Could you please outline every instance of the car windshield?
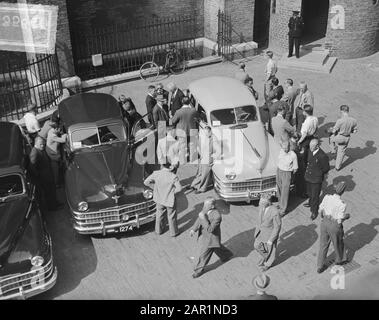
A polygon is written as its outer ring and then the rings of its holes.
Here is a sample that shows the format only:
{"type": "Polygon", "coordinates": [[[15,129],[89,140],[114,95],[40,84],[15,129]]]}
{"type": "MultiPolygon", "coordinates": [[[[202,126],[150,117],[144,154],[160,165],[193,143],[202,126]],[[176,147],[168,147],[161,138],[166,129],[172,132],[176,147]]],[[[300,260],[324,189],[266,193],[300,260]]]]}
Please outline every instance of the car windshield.
{"type": "Polygon", "coordinates": [[[73,149],[77,149],[96,146],[115,142],[124,141],[126,140],[126,135],[124,127],[120,124],[109,124],[96,127],[92,127],[77,129],[72,132],[71,137],[73,149]]]}
{"type": "Polygon", "coordinates": [[[210,113],[210,115],[212,126],[229,125],[245,123],[250,122],[257,121],[257,110],[255,106],[243,106],[241,107],[216,110],[215,110],[210,113]]]}
{"type": "Polygon", "coordinates": [[[23,189],[22,177],[16,174],[12,175],[0,176],[0,199],[2,200],[10,196],[14,196],[18,195],[23,194],[24,190],[23,189]]]}

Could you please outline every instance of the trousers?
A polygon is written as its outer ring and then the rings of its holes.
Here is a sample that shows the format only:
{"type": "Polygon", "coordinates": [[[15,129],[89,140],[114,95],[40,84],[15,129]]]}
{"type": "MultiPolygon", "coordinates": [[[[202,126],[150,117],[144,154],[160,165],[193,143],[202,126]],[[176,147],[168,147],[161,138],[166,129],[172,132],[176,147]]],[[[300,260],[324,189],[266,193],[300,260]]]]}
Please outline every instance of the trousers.
{"type": "Polygon", "coordinates": [[[307,182],[307,193],[309,197],[309,201],[311,213],[317,217],[318,213],[320,200],[320,196],[322,185],[322,183],[313,183],[307,182]]]}
{"type": "Polygon", "coordinates": [[[284,171],[278,168],[277,170],[277,174],[276,178],[277,182],[278,196],[280,209],[280,213],[283,214],[286,212],[288,204],[290,189],[290,188],[292,173],[291,171],[284,171]]]}
{"type": "Polygon", "coordinates": [[[277,245],[277,241],[274,242],[269,248],[268,252],[263,252],[261,247],[259,239],[256,239],[254,244],[254,248],[262,257],[264,266],[269,267],[271,267],[275,261],[276,255],[277,245]]]}
{"type": "Polygon", "coordinates": [[[224,246],[222,244],[220,247],[216,247],[208,248],[201,252],[196,265],[194,268],[194,272],[198,273],[202,272],[205,267],[209,262],[213,253],[214,253],[218,256],[221,261],[224,261],[228,259],[232,254],[233,253],[224,246]]]}
{"type": "Polygon", "coordinates": [[[323,218],[320,227],[320,244],[317,265],[318,268],[322,268],[324,266],[327,256],[330,244],[332,242],[334,247],[335,255],[335,262],[339,263],[343,262],[347,260],[345,247],[343,239],[344,235],[343,225],[338,223],[327,218],[323,218]]]}
{"type": "Polygon", "coordinates": [[[301,127],[305,119],[305,116],[303,114],[303,109],[296,107],[295,111],[296,115],[296,122],[295,120],[296,130],[299,134],[301,130],[301,127]]]}
{"type": "Polygon", "coordinates": [[[293,48],[295,45],[295,54],[298,59],[300,56],[300,38],[296,37],[293,37],[289,36],[289,56],[292,56],[293,54],[293,48]]]}
{"type": "Polygon", "coordinates": [[[157,203],[156,206],[156,214],[155,231],[158,235],[162,234],[165,226],[164,219],[164,214],[166,211],[167,215],[168,223],[171,236],[175,236],[179,233],[178,229],[177,218],[176,204],[174,204],[174,207],[167,207],[163,205],[157,203]]]}
{"type": "Polygon", "coordinates": [[[191,185],[191,187],[192,187],[201,192],[205,192],[211,184],[212,182],[212,165],[199,163],[198,166],[197,173],[191,185]]]}
{"type": "Polygon", "coordinates": [[[334,135],[330,137],[330,141],[331,149],[333,153],[337,150],[336,162],[335,169],[337,170],[341,169],[342,164],[344,159],[347,147],[350,140],[350,137],[346,137],[342,135],[334,135]]]}

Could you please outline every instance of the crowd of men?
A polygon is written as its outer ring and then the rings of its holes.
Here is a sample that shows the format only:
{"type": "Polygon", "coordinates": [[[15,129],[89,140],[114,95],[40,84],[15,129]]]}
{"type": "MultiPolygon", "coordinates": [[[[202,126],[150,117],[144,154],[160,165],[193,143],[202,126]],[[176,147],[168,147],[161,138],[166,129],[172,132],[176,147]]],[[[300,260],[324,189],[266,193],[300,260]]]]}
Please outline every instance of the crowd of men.
{"type": "MultiPolygon", "coordinates": [[[[343,182],[335,187],[335,195],[325,195],[320,205],[322,186],[330,169],[329,157],[320,147],[319,119],[313,114],[317,111],[312,93],[305,82],[299,82],[299,88],[295,88],[293,79],[285,79],[283,87],[277,77],[278,68],[272,51],[268,51],[263,92],[264,104],[260,107],[261,117],[267,129],[281,148],[277,161],[277,194],[278,202],[273,204],[272,199],[262,195],[259,206],[259,225],[256,229],[254,247],[261,257],[258,264],[262,271],[266,271],[275,264],[276,249],[283,217],[287,214],[291,187],[295,187],[298,196],[309,199],[304,205],[310,208],[310,220],[315,220],[320,213],[322,217],[319,254],[317,272],[322,273],[325,269],[325,259],[330,242],[333,242],[336,253],[336,264],[343,264],[346,260],[343,239],[343,229],[342,224],[349,216],[346,212],[346,205],[341,198],[346,186],[343,182]]],[[[147,125],[158,130],[158,139],[156,146],[156,158],[161,167],[145,179],[144,183],[153,189],[153,198],[157,205],[155,232],[161,235],[165,230],[164,215],[167,214],[169,230],[172,237],[176,237],[179,233],[177,222],[177,194],[183,190],[177,175],[178,167],[194,159],[189,150],[195,150],[195,158],[198,162],[197,172],[191,184],[187,187],[197,193],[206,192],[212,185],[212,167],[216,147],[210,127],[200,128],[199,123],[200,116],[194,105],[189,91],[180,89],[172,82],[165,87],[161,84],[148,86],[145,103],[147,119],[137,112],[133,101],[124,95],[119,96],[119,104],[123,115],[130,125],[131,130],[145,129],[147,125]],[[199,130],[195,147],[191,145],[191,130],[199,130]],[[159,132],[162,122],[165,128],[164,132],[159,132]]],[[[55,190],[60,187],[62,181],[61,176],[62,156],[59,146],[66,142],[66,135],[60,132],[58,115],[54,113],[41,129],[35,116],[34,107],[25,116],[26,128],[34,144],[30,157],[33,175],[48,209],[53,210],[61,206],[56,199],[55,190]]],[[[201,239],[200,255],[194,268],[193,279],[201,276],[213,253],[217,254],[222,262],[229,260],[234,254],[221,244],[221,215],[215,205],[215,199],[210,197],[205,200],[203,208],[190,232],[192,237],[196,232],[201,239]]],[[[357,132],[357,121],[349,115],[349,107],[343,104],[340,108],[341,117],[328,132],[329,136],[330,153],[337,153],[335,170],[341,170],[346,149],[349,143],[351,134],[357,132]]],[[[260,95],[253,86],[253,78],[247,73],[245,64],[241,63],[234,76],[247,87],[257,101],[260,95]]],[[[269,281],[265,275],[254,281],[256,287],[263,288],[269,281]]]]}

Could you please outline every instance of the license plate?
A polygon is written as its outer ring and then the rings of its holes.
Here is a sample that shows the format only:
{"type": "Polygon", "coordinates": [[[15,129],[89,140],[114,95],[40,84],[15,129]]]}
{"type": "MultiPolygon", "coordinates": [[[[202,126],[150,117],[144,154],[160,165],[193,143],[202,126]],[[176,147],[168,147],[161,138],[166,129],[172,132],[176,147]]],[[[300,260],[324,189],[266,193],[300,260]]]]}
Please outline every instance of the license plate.
{"type": "Polygon", "coordinates": [[[134,227],[133,225],[128,225],[124,226],[121,226],[116,229],[116,232],[123,232],[132,231],[134,227]]]}

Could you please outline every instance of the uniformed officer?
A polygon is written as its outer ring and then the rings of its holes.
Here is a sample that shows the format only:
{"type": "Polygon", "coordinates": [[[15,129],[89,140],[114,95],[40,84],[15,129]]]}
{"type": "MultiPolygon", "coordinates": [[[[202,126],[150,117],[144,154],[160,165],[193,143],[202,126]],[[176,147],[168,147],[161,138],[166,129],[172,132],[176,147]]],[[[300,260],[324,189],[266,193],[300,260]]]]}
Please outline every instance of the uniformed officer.
{"type": "Polygon", "coordinates": [[[335,169],[338,171],[340,170],[350,138],[351,133],[357,133],[357,122],[354,118],[349,116],[349,106],[343,104],[340,108],[341,114],[341,118],[337,120],[333,128],[330,129],[331,136],[329,140],[332,154],[333,153],[337,152],[335,169]]]}
{"type": "Polygon", "coordinates": [[[344,235],[343,224],[342,226],[343,221],[350,218],[350,215],[346,213],[346,204],[342,201],[341,196],[345,190],[346,186],[345,182],[341,182],[335,186],[335,194],[325,196],[319,208],[319,212],[322,218],[320,229],[320,245],[317,264],[317,272],[320,273],[326,270],[325,262],[330,244],[332,241],[335,253],[335,264],[340,265],[346,262],[346,252],[343,239],[344,235]]]}
{"type": "Polygon", "coordinates": [[[296,58],[300,58],[300,41],[302,34],[302,32],[304,25],[303,19],[299,16],[300,11],[293,11],[293,15],[290,19],[288,24],[289,30],[289,52],[288,57],[292,57],[293,53],[293,46],[295,46],[295,50],[296,58]]]}

